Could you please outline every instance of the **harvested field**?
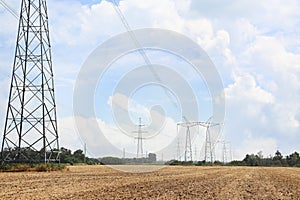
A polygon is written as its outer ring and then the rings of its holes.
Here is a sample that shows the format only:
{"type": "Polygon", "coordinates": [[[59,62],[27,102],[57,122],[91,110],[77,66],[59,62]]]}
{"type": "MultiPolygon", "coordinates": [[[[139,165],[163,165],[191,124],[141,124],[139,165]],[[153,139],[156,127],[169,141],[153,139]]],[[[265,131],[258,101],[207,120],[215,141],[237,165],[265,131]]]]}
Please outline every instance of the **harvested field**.
{"type": "Polygon", "coordinates": [[[253,167],[179,167],[177,166],[167,167],[154,172],[136,174],[120,172],[105,166],[69,166],[68,171],[58,172],[29,172],[7,173],[0,173],[1,184],[0,189],[0,199],[300,199],[300,168],[275,168],[253,167]]]}

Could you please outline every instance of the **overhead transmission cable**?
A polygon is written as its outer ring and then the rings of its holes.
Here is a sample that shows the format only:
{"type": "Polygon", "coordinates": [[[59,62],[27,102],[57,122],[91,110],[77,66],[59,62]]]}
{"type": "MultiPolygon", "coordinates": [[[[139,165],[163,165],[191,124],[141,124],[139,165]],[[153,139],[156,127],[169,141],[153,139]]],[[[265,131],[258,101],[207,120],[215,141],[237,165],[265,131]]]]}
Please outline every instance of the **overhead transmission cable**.
{"type": "MultiPolygon", "coordinates": [[[[151,62],[144,49],[138,40],[134,32],[131,28],[122,12],[117,4],[115,0],[113,0],[113,7],[120,19],[135,45],[138,51],[144,60],[144,61],[149,68],[151,72],[157,81],[162,85],[162,81],[158,74],[153,67],[153,66],[151,62]]],[[[165,87],[161,86],[165,93],[176,109],[179,107],[173,99],[170,93],[165,87]]]]}
{"type": "Polygon", "coordinates": [[[18,13],[8,5],[6,1],[2,0],[0,0],[0,4],[9,12],[17,19],[19,19],[18,13]]]}
{"type": "MultiPolygon", "coordinates": [[[[14,9],[10,7],[6,1],[2,0],[0,0],[0,4],[11,14],[12,14],[18,21],[19,17],[17,13],[14,9]]],[[[13,94],[13,96],[15,95],[17,91],[16,90],[13,94]]],[[[10,127],[12,124],[12,123],[8,126],[10,127]]],[[[8,73],[7,76],[9,77],[8,73]]]]}
{"type": "MultiPolygon", "coordinates": [[[[149,68],[151,72],[154,76],[157,81],[161,84],[162,84],[162,81],[158,74],[153,67],[151,62],[144,49],[136,37],[135,33],[132,30],[126,19],[115,0],[111,0],[113,1],[113,7],[116,12],[118,15],[125,28],[130,36],[131,39],[134,43],[138,51],[143,58],[145,63],[146,63],[149,68]]],[[[174,101],[170,93],[165,87],[161,86],[164,91],[164,92],[172,103],[175,108],[178,109],[178,105],[174,101]]],[[[190,123],[187,117],[186,116],[182,116],[183,120],[187,123],[190,123]]],[[[207,129],[209,129],[211,125],[211,122],[206,123],[206,125],[208,125],[207,129]]],[[[210,117],[209,120],[211,119],[210,117]]]]}

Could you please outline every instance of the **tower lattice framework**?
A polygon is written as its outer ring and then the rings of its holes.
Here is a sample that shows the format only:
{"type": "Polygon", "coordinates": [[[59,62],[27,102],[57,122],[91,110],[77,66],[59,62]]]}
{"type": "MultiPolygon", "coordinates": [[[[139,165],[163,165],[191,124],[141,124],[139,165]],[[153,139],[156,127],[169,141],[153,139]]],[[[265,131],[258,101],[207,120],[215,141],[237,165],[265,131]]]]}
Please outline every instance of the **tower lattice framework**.
{"type": "Polygon", "coordinates": [[[177,132],[178,130],[178,126],[186,127],[186,140],[184,156],[185,156],[184,161],[193,161],[192,158],[192,150],[191,135],[190,128],[197,126],[201,126],[206,128],[205,150],[205,152],[204,161],[210,161],[212,164],[214,157],[214,144],[211,136],[210,129],[212,127],[221,125],[218,123],[214,123],[212,122],[212,118],[213,117],[209,118],[207,122],[191,122],[186,120],[185,122],[181,122],[177,123],[177,132]]]}
{"type": "Polygon", "coordinates": [[[3,137],[1,154],[2,162],[13,162],[17,163],[30,162],[53,162],[58,161],[59,151],[56,109],[51,54],[51,50],[48,23],[48,18],[46,0],[22,0],[17,38],[11,83],[3,137]]]}

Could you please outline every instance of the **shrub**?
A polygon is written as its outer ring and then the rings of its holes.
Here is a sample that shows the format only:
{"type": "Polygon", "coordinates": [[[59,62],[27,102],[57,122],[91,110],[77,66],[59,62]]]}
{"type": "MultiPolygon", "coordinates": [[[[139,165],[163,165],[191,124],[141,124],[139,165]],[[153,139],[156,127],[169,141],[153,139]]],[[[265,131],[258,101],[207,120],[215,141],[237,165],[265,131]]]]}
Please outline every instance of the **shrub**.
{"type": "Polygon", "coordinates": [[[0,171],[3,172],[16,172],[33,171],[41,172],[52,171],[59,171],[65,169],[65,165],[59,164],[0,164],[0,171]]]}
{"type": "Polygon", "coordinates": [[[57,171],[59,171],[65,169],[65,165],[59,164],[39,164],[34,167],[35,171],[42,172],[57,171]]]}

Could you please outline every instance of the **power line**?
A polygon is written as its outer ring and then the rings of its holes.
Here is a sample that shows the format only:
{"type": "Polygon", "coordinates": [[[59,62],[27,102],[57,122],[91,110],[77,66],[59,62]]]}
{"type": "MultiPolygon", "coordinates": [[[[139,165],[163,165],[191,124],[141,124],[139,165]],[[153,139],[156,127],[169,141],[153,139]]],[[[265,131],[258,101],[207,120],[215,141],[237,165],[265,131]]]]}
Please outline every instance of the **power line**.
{"type": "Polygon", "coordinates": [[[17,12],[7,4],[8,3],[3,0],[0,0],[0,4],[10,13],[17,19],[19,19],[19,16],[17,12]]]}
{"type": "MultiPolygon", "coordinates": [[[[158,74],[153,67],[151,62],[144,49],[138,40],[134,32],[131,28],[122,12],[118,6],[115,0],[113,0],[113,7],[116,12],[118,15],[125,28],[129,34],[131,39],[137,48],[137,50],[140,54],[144,60],[146,64],[149,68],[151,72],[157,81],[162,85],[162,81],[158,74]]],[[[174,100],[173,99],[171,94],[166,88],[161,86],[161,87],[164,91],[164,92],[172,103],[175,108],[178,108],[178,106],[174,100]]]]}

